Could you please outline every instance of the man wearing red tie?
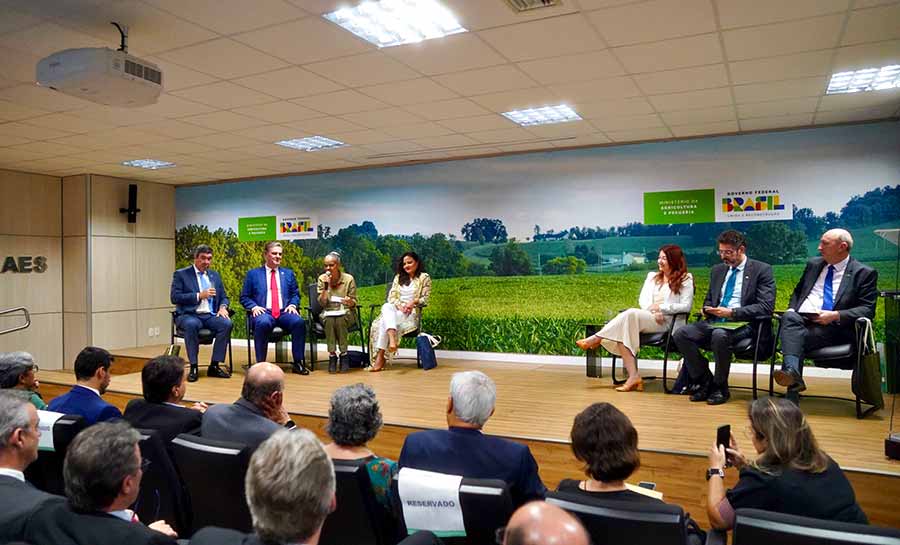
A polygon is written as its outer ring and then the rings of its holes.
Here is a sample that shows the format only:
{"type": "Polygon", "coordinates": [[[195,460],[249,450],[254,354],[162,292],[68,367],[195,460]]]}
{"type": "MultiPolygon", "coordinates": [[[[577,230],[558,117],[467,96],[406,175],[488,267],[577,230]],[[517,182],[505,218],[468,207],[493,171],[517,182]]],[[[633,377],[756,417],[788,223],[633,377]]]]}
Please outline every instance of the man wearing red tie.
{"type": "Polygon", "coordinates": [[[265,247],[265,266],[248,271],[244,282],[240,300],[245,309],[251,313],[250,317],[253,333],[257,361],[267,361],[268,336],[277,325],[290,334],[292,339],[293,372],[306,376],[309,372],[305,366],[304,347],[306,332],[305,322],[299,314],[300,295],[294,272],[290,269],[280,267],[283,255],[282,245],[278,242],[268,242],[265,247]]]}

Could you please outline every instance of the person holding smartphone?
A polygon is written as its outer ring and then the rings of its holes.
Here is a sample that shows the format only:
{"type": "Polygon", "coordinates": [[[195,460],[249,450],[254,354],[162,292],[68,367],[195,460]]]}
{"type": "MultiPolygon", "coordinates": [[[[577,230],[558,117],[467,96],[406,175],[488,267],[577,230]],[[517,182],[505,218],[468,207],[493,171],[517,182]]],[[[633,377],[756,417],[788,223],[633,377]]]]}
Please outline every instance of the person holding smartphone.
{"type": "Polygon", "coordinates": [[[753,508],[794,515],[855,523],[868,524],[867,517],[857,503],[853,489],[840,467],[819,446],[805,416],[796,405],[784,399],[767,397],[755,400],[750,406],[747,433],[758,456],[753,461],[742,451],[732,432],[727,449],[718,439],[709,452],[707,512],[712,528],[727,530],[733,528],[736,509],[753,508]],[[741,473],[735,488],[726,490],[724,480],[727,462],[731,462],[741,473]]]}

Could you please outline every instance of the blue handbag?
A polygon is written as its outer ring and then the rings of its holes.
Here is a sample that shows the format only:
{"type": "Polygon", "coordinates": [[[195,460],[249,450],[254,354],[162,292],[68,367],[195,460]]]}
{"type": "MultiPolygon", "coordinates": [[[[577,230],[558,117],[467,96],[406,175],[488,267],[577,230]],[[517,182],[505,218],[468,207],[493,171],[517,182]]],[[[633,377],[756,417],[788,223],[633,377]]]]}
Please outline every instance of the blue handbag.
{"type": "Polygon", "coordinates": [[[418,358],[423,370],[429,370],[437,367],[437,363],[434,348],[436,346],[440,343],[441,339],[425,333],[420,333],[417,337],[417,342],[416,340],[418,358]]]}

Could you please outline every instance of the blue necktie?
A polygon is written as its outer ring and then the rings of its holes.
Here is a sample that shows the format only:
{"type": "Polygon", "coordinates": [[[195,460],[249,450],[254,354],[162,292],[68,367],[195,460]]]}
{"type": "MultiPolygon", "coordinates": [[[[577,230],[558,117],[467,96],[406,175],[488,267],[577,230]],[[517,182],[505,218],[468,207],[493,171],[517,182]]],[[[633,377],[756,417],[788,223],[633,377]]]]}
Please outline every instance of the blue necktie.
{"type": "Polygon", "coordinates": [[[824,281],[823,292],[823,298],[822,311],[832,311],[834,306],[833,282],[835,267],[829,264],[827,273],[824,281]]]}
{"type": "MultiPolygon", "coordinates": [[[[210,286],[207,273],[205,272],[200,272],[200,285],[201,291],[209,288],[210,286]]],[[[213,298],[207,298],[208,307],[211,314],[213,311],[213,298]]]]}
{"type": "Polygon", "coordinates": [[[732,267],[730,270],[730,274],[726,282],[723,296],[721,301],[720,306],[727,308],[733,296],[738,271],[736,267],[732,267]]]}

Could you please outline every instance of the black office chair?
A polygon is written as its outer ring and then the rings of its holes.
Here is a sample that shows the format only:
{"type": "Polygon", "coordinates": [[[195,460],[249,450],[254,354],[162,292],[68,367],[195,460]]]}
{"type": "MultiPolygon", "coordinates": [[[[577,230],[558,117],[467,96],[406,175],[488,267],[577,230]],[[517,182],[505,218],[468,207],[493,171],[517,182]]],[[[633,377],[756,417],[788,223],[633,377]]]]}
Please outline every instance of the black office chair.
{"type": "MultiPolygon", "coordinates": [[[[810,360],[818,367],[828,367],[852,370],[851,382],[858,380],[861,375],[860,368],[863,354],[861,348],[865,343],[864,335],[869,322],[869,318],[861,317],[855,321],[855,335],[853,342],[825,347],[810,351],[805,354],[805,359],[810,360]]],[[[836,396],[812,395],[803,393],[799,397],[842,400],[855,403],[856,417],[861,419],[882,407],[872,405],[865,410],[861,409],[863,404],[870,405],[862,400],[857,394],[852,398],[836,396]]],[[[774,388],[774,382],[775,358],[777,350],[773,350],[770,361],[769,388],[769,395],[775,395],[774,388]]],[[[778,323],[775,344],[779,342],[782,323],[781,314],[776,312],[775,317],[778,323]]]]}
{"type": "Polygon", "coordinates": [[[752,363],[752,387],[728,385],[730,389],[748,389],[752,391],[752,395],[754,400],[758,398],[758,381],[757,372],[759,363],[769,358],[774,350],[774,338],[768,343],[762,342],[764,329],[767,327],[771,329],[771,318],[756,321],[756,331],[753,337],[741,339],[733,347],[733,355],[736,360],[750,360],[752,363]]]}
{"type": "Polygon", "coordinates": [[[252,521],[246,501],[244,481],[251,453],[250,447],[237,443],[213,440],[189,434],[181,434],[172,440],[171,447],[177,469],[183,480],[188,493],[191,510],[191,534],[204,526],[217,526],[245,532],[252,532],[252,521]]]}
{"type": "MultiPolygon", "coordinates": [[[[37,488],[46,492],[57,495],[65,496],[65,488],[63,474],[63,467],[67,448],[77,434],[87,426],[82,416],[78,415],[64,415],[55,422],[52,429],[53,441],[53,450],[46,450],[42,449],[38,451],[38,458],[27,467],[24,473],[27,480],[37,488]]],[[[38,411],[40,417],[45,418],[45,411],[38,411]]],[[[49,433],[42,424],[41,426],[42,433],[49,433]]]]}
{"type": "MultiPolygon", "coordinates": [[[[317,340],[326,338],[323,324],[321,320],[321,314],[324,309],[319,303],[316,283],[312,283],[308,285],[308,299],[311,303],[306,308],[308,316],[307,329],[307,337],[309,341],[310,357],[310,369],[314,371],[316,367],[317,359],[317,340]]],[[[356,332],[359,336],[363,354],[367,353],[367,342],[361,318],[359,306],[355,306],[351,311],[356,313],[356,324],[350,327],[348,331],[350,334],[356,332]]]]}
{"type": "MultiPolygon", "coordinates": [[[[420,302],[418,306],[419,314],[419,320],[416,329],[405,333],[400,338],[416,338],[421,331],[421,325],[424,319],[424,311],[427,304],[420,302]]],[[[367,330],[371,331],[371,327],[375,318],[375,310],[380,309],[383,304],[370,304],[369,309],[369,316],[367,330]]],[[[385,287],[385,291],[384,302],[387,302],[390,292],[392,286],[392,282],[388,282],[385,287]]],[[[416,359],[417,367],[422,367],[417,350],[416,359]]],[[[407,359],[394,356],[394,360],[401,359],[407,359]]]]}
{"type": "MultiPolygon", "coordinates": [[[[176,311],[171,311],[171,323],[170,344],[175,344],[175,339],[178,338],[184,339],[184,330],[176,325],[176,311]]],[[[215,339],[215,335],[210,329],[203,327],[198,330],[198,341],[200,345],[212,345],[215,339]]],[[[233,373],[233,359],[231,342],[229,341],[227,349],[228,351],[228,369],[229,373],[233,373]]],[[[228,309],[229,317],[233,317],[235,313],[233,309],[228,309]]]]}
{"type": "MultiPolygon", "coordinates": [[[[251,343],[254,338],[253,322],[252,311],[246,311],[246,319],[245,319],[247,339],[247,357],[248,365],[253,365],[253,350],[251,350],[251,343]]],[[[276,343],[290,337],[290,334],[277,325],[276,325],[270,333],[266,342],[269,343],[276,343]]]]}
{"type": "Polygon", "coordinates": [[[326,519],[322,529],[319,543],[323,545],[387,545],[393,535],[387,531],[390,525],[386,525],[388,512],[378,504],[372,488],[365,462],[345,460],[333,460],[336,479],[336,496],[337,508],[326,519]]]}
{"type": "Polygon", "coordinates": [[[190,508],[186,491],[159,430],[137,429],[141,436],[139,444],[142,458],[150,462],[143,474],[139,494],[133,508],[140,520],[148,523],[163,519],[181,535],[187,535],[190,530],[190,508]]]}
{"type": "Polygon", "coordinates": [[[737,509],[735,524],[733,531],[733,545],[900,545],[900,530],[896,529],[834,521],[770,512],[761,509],[737,509]]]}
{"type": "MultiPolygon", "coordinates": [[[[664,352],[662,380],[665,393],[671,392],[666,381],[671,380],[667,375],[667,366],[670,352],[674,351],[672,336],[675,324],[682,316],[686,322],[689,316],[688,312],[683,313],[677,313],[673,315],[673,320],[670,322],[666,331],[653,333],[640,333],[640,344],[641,348],[649,346],[663,348],[664,352]]],[[[626,379],[617,379],[616,374],[616,365],[617,355],[611,354],[612,358],[611,367],[611,374],[613,383],[617,385],[625,383],[626,379]]],[[[646,376],[642,379],[649,380],[654,380],[658,377],[652,376],[646,376]]]]}

